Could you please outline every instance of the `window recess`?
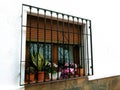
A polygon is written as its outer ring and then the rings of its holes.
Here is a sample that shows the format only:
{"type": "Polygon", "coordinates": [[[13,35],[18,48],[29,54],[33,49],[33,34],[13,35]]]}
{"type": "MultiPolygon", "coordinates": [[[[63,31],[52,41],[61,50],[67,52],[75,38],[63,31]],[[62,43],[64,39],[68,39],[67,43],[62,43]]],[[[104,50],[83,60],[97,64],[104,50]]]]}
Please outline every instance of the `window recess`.
{"type": "Polygon", "coordinates": [[[64,80],[81,77],[86,76],[93,75],[93,65],[92,44],[92,37],[91,24],[91,20],[86,19],[70,15],[57,12],[45,9],[32,6],[23,4],[22,6],[22,10],[21,41],[21,50],[20,71],[20,85],[34,84],[38,83],[42,83],[55,81],[64,80]],[[23,13],[26,12],[26,14],[23,13]],[[25,22],[26,19],[26,24],[25,22]]]}

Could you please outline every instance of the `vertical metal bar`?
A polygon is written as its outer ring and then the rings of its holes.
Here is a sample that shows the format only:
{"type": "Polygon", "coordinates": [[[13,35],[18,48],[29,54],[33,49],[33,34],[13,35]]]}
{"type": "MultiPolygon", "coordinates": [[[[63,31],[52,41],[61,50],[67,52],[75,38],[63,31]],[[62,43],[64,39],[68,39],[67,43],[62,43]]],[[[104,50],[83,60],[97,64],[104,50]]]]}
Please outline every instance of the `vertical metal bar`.
{"type": "MultiPolygon", "coordinates": [[[[46,52],[45,53],[46,49],[46,10],[44,10],[44,42],[43,49],[44,47],[43,52],[44,62],[45,62],[45,58],[46,52]]],[[[44,83],[45,81],[45,76],[44,78],[44,83]]],[[[45,67],[45,63],[44,64],[45,67]]],[[[45,71],[45,69],[43,70],[45,71]]],[[[43,73],[45,74],[45,72],[43,73]]]]}
{"type": "Polygon", "coordinates": [[[48,44],[48,59],[50,62],[51,58],[51,44],[48,44]]]}
{"type": "MultiPolygon", "coordinates": [[[[52,14],[53,12],[52,11],[50,12],[51,16],[50,24],[51,32],[51,40],[52,48],[53,48],[52,39],[53,38],[52,34],[53,36],[52,31],[53,33],[52,26],[52,14]]],[[[52,65],[53,65],[52,56],[51,54],[51,61],[50,60],[51,64],[52,65]]],[[[51,82],[53,80],[52,77],[52,69],[51,71],[51,82]]],[[[51,49],[51,52],[52,54],[52,50],[54,49],[51,49]]],[[[52,66],[50,67],[52,68],[52,66]]]]}
{"type": "Polygon", "coordinates": [[[64,54],[65,56],[64,47],[64,14],[62,14],[62,42],[63,54],[63,61],[65,64],[65,57],[64,54]]]}
{"type": "MultiPolygon", "coordinates": [[[[77,18],[77,22],[78,28],[77,26],[78,31],[77,35],[78,33],[78,50],[79,48],[78,55],[78,65],[80,65],[80,59],[81,61],[80,57],[81,58],[79,54],[80,54],[80,49],[81,37],[80,38],[81,34],[81,31],[79,23],[79,18],[77,18]]],[[[78,73],[80,77],[80,70],[78,70],[78,73]]]]}
{"type": "MultiPolygon", "coordinates": [[[[74,17],[71,18],[73,19],[73,49],[74,49],[75,46],[75,40],[74,40],[75,38],[74,37],[76,36],[74,34],[75,34],[74,28],[75,28],[75,25],[74,25],[74,17]]],[[[75,64],[75,59],[76,57],[74,55],[73,62],[74,62],[74,64],[75,64]]],[[[75,73],[75,65],[74,65],[74,73],[75,73]]],[[[75,74],[74,74],[74,77],[75,77],[75,74]]],[[[73,50],[74,51],[74,50],[73,50]]],[[[74,52],[73,52],[74,53],[74,52]]]]}
{"type": "Polygon", "coordinates": [[[84,55],[85,50],[84,47],[85,49],[84,42],[84,32],[85,32],[84,28],[83,19],[82,20],[82,29],[81,27],[82,31],[82,42],[81,40],[82,44],[82,58],[81,63],[82,67],[86,68],[85,67],[84,65],[85,59],[85,53],[84,55]]]}
{"type": "MultiPolygon", "coordinates": [[[[38,75],[38,60],[39,48],[39,8],[37,8],[37,29],[36,27],[37,31],[37,35],[36,33],[37,37],[37,54],[36,52],[37,56],[37,77],[38,75]]],[[[37,78],[37,83],[38,81],[38,76],[37,78]]]]}
{"type": "Polygon", "coordinates": [[[59,43],[58,39],[59,41],[58,32],[59,26],[58,15],[60,14],[56,13],[57,17],[57,44],[59,43]]]}
{"type": "Polygon", "coordinates": [[[74,17],[72,17],[73,21],[73,48],[74,46],[74,17]]]}
{"type": "MultiPolygon", "coordinates": [[[[29,31],[30,29],[29,38],[29,42],[31,42],[31,26],[32,28],[31,24],[32,26],[31,18],[32,20],[31,11],[32,7],[30,6],[29,5],[30,11],[30,26],[28,27],[30,27],[29,31]]],[[[30,65],[29,68],[29,78],[28,85],[30,82],[30,65]]],[[[30,56],[31,54],[30,49],[29,51],[29,59],[30,61],[30,56]]],[[[28,47],[29,45],[29,48],[31,47],[31,43],[29,43],[28,47]]],[[[29,61],[28,62],[29,64],[29,61]]]]}
{"type": "MultiPolygon", "coordinates": [[[[61,52],[62,50],[61,46],[62,48],[62,41],[61,40],[62,36],[61,38],[62,30],[58,27],[62,27],[62,20],[61,22],[58,20],[57,19],[58,24],[57,22],[58,33],[57,31],[58,44],[59,45],[58,48],[58,57],[61,63],[64,64],[62,54],[61,52]]],[[[60,14],[58,13],[58,15],[62,15],[60,14]]]]}
{"type": "Polygon", "coordinates": [[[91,65],[92,71],[92,76],[94,74],[93,65],[93,55],[92,42],[92,29],[91,24],[91,20],[89,20],[90,25],[89,29],[90,27],[90,44],[91,48],[90,46],[91,50],[91,64],[92,66],[91,65]]]}
{"type": "MultiPolygon", "coordinates": [[[[81,57],[82,55],[81,63],[82,67],[86,70],[85,61],[85,56],[86,58],[85,53],[85,25],[84,21],[83,23],[84,19],[80,19],[82,20],[81,31],[82,29],[81,34],[81,39],[82,37],[81,42],[81,50],[82,48],[81,52],[82,50],[81,57]]],[[[85,74],[86,76],[86,71],[85,74]]]]}
{"type": "Polygon", "coordinates": [[[84,49],[83,45],[84,37],[83,32],[84,30],[83,19],[81,19],[81,23],[80,34],[81,38],[80,36],[81,40],[80,38],[80,45],[81,49],[80,47],[81,54],[80,63],[79,63],[81,66],[82,67],[85,69],[85,67],[83,67],[84,55],[84,49]]]}
{"type": "Polygon", "coordinates": [[[87,56],[86,54],[86,59],[88,66],[87,64],[88,72],[88,76],[89,74],[89,57],[88,44],[88,22],[87,24],[88,21],[86,19],[86,34],[85,32],[86,40],[86,52],[87,56]]]}
{"type": "MultiPolygon", "coordinates": [[[[64,16],[66,15],[62,14],[62,36],[63,36],[62,40],[63,38],[62,43],[63,56],[63,63],[65,64],[66,63],[65,56],[65,46],[66,48],[65,41],[65,29],[64,16]]],[[[65,76],[65,78],[69,78],[67,77],[65,76]]]]}
{"type": "Polygon", "coordinates": [[[57,31],[56,29],[57,33],[57,61],[58,65],[57,72],[57,80],[61,79],[59,77],[59,68],[60,70],[59,62],[60,62],[58,58],[59,57],[58,54],[58,46],[59,48],[58,39],[58,32],[59,24],[58,17],[58,13],[56,13],[57,17],[57,31]]]}
{"type": "MultiPolygon", "coordinates": [[[[68,18],[68,32],[66,32],[68,35],[68,46],[67,44],[68,48],[68,54],[69,66],[70,64],[70,52],[69,54],[70,50],[69,51],[70,47],[70,30],[69,19],[69,15],[67,16],[68,18]]],[[[69,73],[70,73],[70,69],[69,68],[69,73]]],[[[69,79],[70,77],[70,76],[69,74],[69,79]]]]}
{"type": "Polygon", "coordinates": [[[50,12],[51,16],[50,22],[51,34],[51,45],[53,43],[52,40],[53,36],[52,35],[53,30],[52,29],[52,23],[53,25],[52,18],[52,14],[53,12],[52,11],[50,12]]]}

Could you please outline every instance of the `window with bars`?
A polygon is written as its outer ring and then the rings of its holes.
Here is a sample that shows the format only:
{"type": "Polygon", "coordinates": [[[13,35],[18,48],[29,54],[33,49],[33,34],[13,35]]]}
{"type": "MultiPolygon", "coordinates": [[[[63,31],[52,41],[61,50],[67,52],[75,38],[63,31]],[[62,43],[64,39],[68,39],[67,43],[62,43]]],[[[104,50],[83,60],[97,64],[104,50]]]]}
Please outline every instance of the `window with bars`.
{"type": "Polygon", "coordinates": [[[81,77],[86,76],[93,75],[93,65],[92,44],[92,39],[91,24],[91,20],[86,19],[70,15],[57,12],[45,9],[32,6],[23,4],[22,7],[22,15],[21,36],[21,53],[20,68],[21,66],[20,73],[20,85],[31,84],[48,82],[68,79],[81,77]],[[25,12],[26,14],[23,13],[25,12]]]}

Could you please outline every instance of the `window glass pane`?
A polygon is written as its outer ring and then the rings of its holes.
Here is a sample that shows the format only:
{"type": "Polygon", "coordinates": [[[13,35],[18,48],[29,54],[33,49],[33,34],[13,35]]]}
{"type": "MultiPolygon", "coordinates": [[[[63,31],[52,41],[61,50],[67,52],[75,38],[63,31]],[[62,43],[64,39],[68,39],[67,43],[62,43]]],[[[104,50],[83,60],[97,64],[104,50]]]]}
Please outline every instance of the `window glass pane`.
{"type": "Polygon", "coordinates": [[[65,64],[67,62],[73,62],[73,47],[71,46],[65,45],[63,46],[58,46],[58,60],[61,60],[63,62],[64,60],[65,64]]]}
{"type": "Polygon", "coordinates": [[[51,58],[51,45],[50,44],[46,44],[45,47],[45,60],[49,60],[50,62],[51,58]]]}
{"type": "Polygon", "coordinates": [[[43,55],[45,60],[51,60],[51,44],[46,44],[44,47],[44,44],[40,44],[32,43],[30,45],[30,52],[34,55],[38,54],[37,53],[37,52],[42,54],[43,55]],[[38,51],[38,49],[39,49],[39,50],[38,51]]]}

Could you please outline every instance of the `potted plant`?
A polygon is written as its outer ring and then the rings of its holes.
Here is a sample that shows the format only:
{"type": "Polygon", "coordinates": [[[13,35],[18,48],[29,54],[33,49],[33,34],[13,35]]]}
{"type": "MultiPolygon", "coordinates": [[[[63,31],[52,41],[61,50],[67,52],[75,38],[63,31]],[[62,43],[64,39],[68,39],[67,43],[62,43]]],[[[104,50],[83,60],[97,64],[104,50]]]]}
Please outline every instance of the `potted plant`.
{"type": "Polygon", "coordinates": [[[49,76],[50,80],[53,79],[51,80],[56,80],[57,78],[57,71],[54,70],[53,67],[50,67],[48,73],[49,71],[49,76]]]}
{"type": "MultiPolygon", "coordinates": [[[[57,75],[58,65],[54,63],[52,65],[51,62],[47,62],[45,66],[45,70],[49,75],[49,79],[52,80],[56,80],[57,79],[57,75]]],[[[58,78],[60,78],[61,73],[59,71],[58,74],[58,78]]]]}
{"type": "Polygon", "coordinates": [[[65,79],[70,77],[74,77],[75,73],[77,70],[77,65],[73,63],[65,63],[65,64],[62,70],[62,78],[66,78],[65,79]]]}
{"type": "Polygon", "coordinates": [[[79,76],[84,76],[85,72],[85,71],[82,65],[79,64],[78,66],[77,73],[79,76]]]}
{"type": "Polygon", "coordinates": [[[27,67],[26,72],[26,78],[25,79],[26,83],[34,83],[35,81],[35,69],[32,67],[27,67]]]}
{"type": "Polygon", "coordinates": [[[33,64],[36,66],[37,70],[37,78],[38,82],[43,82],[44,80],[44,69],[43,71],[44,67],[44,62],[45,64],[43,56],[41,53],[39,53],[34,55],[32,53],[31,55],[33,64]]]}

